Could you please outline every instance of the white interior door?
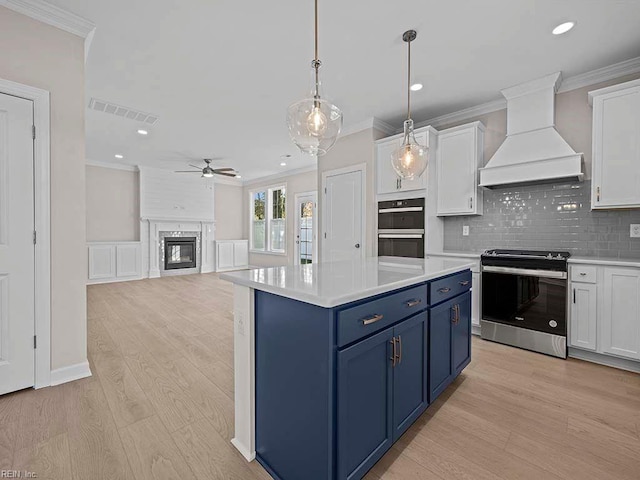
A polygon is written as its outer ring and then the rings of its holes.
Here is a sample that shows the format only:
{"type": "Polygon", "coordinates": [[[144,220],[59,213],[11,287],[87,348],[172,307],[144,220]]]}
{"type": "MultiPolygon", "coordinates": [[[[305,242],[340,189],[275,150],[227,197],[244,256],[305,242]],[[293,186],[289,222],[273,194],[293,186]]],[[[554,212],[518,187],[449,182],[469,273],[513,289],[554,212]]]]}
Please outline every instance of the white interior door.
{"type": "Polygon", "coordinates": [[[325,181],[324,223],[323,262],[350,260],[356,257],[364,257],[363,219],[364,215],[363,206],[363,194],[364,172],[360,170],[332,175],[327,175],[325,181]]]}
{"type": "Polygon", "coordinates": [[[296,210],[295,247],[295,265],[317,263],[317,192],[296,195],[296,199],[295,206],[296,210]]]}
{"type": "Polygon", "coordinates": [[[35,266],[33,237],[34,227],[33,173],[33,101],[0,93],[0,394],[33,386],[35,377],[34,336],[34,306],[35,302],[34,271],[35,266]]]}

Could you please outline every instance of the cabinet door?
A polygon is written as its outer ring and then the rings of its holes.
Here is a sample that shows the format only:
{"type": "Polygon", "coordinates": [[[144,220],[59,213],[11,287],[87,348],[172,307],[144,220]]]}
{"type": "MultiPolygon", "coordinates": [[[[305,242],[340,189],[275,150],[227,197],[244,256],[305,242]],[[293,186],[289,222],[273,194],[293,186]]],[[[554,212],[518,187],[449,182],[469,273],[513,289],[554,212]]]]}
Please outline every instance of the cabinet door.
{"type": "Polygon", "coordinates": [[[476,186],[476,149],[474,128],[467,128],[462,130],[458,129],[450,133],[441,132],[439,136],[439,144],[437,160],[438,183],[437,208],[438,215],[468,214],[474,212],[474,206],[476,186]]]}
{"type": "MultiPolygon", "coordinates": [[[[377,194],[385,194],[416,190],[426,188],[426,173],[417,178],[412,180],[400,179],[393,168],[391,162],[392,153],[402,145],[402,136],[396,136],[391,139],[378,143],[376,147],[376,162],[377,194]]],[[[415,133],[416,140],[422,145],[428,146],[428,131],[415,133]]],[[[433,159],[434,152],[430,152],[430,159],[433,159]]]]}
{"type": "Polygon", "coordinates": [[[234,242],[233,246],[234,250],[234,257],[233,261],[234,265],[233,266],[237,268],[240,267],[244,267],[248,265],[248,242],[234,242]]]}
{"type": "Polygon", "coordinates": [[[452,362],[453,376],[457,376],[470,362],[471,356],[471,292],[467,292],[459,296],[454,299],[454,308],[457,308],[457,317],[452,325],[452,354],[453,358],[452,362]]]}
{"type": "MultiPolygon", "coordinates": [[[[400,184],[400,191],[409,191],[422,189],[426,189],[426,179],[427,175],[426,170],[421,176],[410,180],[408,179],[401,179],[400,184]]],[[[416,140],[419,144],[424,146],[429,147],[428,132],[425,131],[421,132],[416,132],[415,135],[416,140]]],[[[435,161],[436,151],[429,150],[429,161],[435,161]]]]}
{"type": "Polygon", "coordinates": [[[571,293],[570,316],[570,346],[596,351],[596,331],[597,321],[596,284],[572,283],[571,293]]]}
{"type": "Polygon", "coordinates": [[[640,135],[640,86],[594,97],[593,141],[593,153],[592,208],[608,208],[640,206],[640,143],[638,139],[640,135]]]}
{"type": "Polygon", "coordinates": [[[455,318],[455,312],[453,308],[456,299],[452,299],[430,310],[429,349],[429,402],[432,403],[435,399],[451,382],[453,378],[452,357],[452,344],[451,340],[452,330],[452,323],[455,318]]]}
{"type": "Polygon", "coordinates": [[[338,381],[337,418],[338,428],[337,449],[338,479],[361,478],[382,456],[390,447],[393,441],[392,414],[392,365],[391,361],[393,329],[388,329],[338,353],[338,381]]]}
{"type": "Polygon", "coordinates": [[[634,359],[640,359],[640,269],[624,268],[604,268],[604,281],[603,304],[601,326],[601,348],[602,352],[634,359]]]}
{"type": "Polygon", "coordinates": [[[234,264],[234,246],[232,242],[218,242],[216,245],[217,250],[216,254],[217,260],[217,270],[229,269],[233,268],[234,264]]]}
{"type": "Polygon", "coordinates": [[[394,328],[394,335],[398,357],[397,363],[393,370],[393,410],[394,442],[400,437],[428,406],[428,394],[427,375],[428,355],[427,334],[428,316],[427,312],[423,312],[412,317],[394,328]]]}

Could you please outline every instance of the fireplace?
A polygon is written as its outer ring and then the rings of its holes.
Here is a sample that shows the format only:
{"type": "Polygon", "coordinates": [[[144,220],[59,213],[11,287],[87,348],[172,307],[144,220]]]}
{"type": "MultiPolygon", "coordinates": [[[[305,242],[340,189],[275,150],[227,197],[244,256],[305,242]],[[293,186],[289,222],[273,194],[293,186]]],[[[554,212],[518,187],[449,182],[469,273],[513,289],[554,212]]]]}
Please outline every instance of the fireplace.
{"type": "Polygon", "coordinates": [[[197,264],[197,237],[164,237],[164,266],[165,270],[174,270],[181,269],[196,268],[197,264]]]}

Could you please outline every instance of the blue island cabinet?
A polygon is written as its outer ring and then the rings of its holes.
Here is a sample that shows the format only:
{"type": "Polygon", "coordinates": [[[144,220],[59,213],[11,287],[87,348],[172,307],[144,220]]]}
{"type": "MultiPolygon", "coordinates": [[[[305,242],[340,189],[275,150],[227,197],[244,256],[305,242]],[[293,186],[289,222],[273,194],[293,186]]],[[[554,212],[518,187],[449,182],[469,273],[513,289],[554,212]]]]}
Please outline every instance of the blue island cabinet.
{"type": "Polygon", "coordinates": [[[435,280],[439,289],[448,291],[434,295],[431,281],[333,308],[325,308],[261,291],[255,291],[255,343],[256,353],[255,388],[256,458],[276,480],[360,480],[470,361],[470,271],[459,273],[435,280]],[[431,302],[440,302],[431,309],[431,302]]]}

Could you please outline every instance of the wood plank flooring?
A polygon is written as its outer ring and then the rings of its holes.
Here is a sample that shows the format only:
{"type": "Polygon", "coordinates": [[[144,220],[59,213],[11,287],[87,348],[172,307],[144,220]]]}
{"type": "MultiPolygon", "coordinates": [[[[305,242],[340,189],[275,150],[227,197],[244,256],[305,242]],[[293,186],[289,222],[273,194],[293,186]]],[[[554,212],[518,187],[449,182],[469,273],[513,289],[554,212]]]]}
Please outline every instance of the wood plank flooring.
{"type": "MultiPolygon", "coordinates": [[[[247,463],[229,442],[233,434],[233,342],[231,285],[210,274],[91,286],[88,290],[88,353],[94,377],[42,390],[27,390],[0,397],[0,468],[36,472],[39,479],[79,480],[156,479],[217,479],[262,480],[271,478],[257,462],[247,463]]],[[[484,479],[640,479],[640,375],[573,360],[565,361],[474,339],[472,364],[366,476],[367,480],[484,479]]]]}

